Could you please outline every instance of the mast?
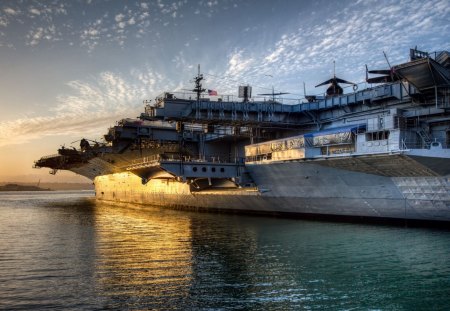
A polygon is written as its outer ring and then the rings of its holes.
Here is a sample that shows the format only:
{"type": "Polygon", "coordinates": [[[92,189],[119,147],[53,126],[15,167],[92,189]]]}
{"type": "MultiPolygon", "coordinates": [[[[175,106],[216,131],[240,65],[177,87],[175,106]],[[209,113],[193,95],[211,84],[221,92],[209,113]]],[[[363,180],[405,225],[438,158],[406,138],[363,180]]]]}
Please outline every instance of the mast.
{"type": "Polygon", "coordinates": [[[197,95],[197,101],[201,100],[200,99],[201,93],[205,92],[205,88],[204,90],[202,87],[201,81],[204,79],[202,74],[200,72],[200,64],[198,64],[198,74],[194,79],[195,86],[193,90],[197,95]]]}

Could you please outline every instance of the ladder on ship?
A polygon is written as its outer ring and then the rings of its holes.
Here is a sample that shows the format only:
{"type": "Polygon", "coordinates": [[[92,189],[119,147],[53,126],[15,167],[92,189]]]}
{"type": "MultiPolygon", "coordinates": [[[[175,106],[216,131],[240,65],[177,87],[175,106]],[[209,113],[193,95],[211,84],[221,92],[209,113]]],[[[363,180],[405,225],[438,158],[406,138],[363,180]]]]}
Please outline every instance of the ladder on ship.
{"type": "Polygon", "coordinates": [[[428,133],[422,128],[420,128],[420,129],[416,131],[420,138],[421,138],[422,142],[424,148],[429,148],[432,142],[432,139],[428,133]]]}

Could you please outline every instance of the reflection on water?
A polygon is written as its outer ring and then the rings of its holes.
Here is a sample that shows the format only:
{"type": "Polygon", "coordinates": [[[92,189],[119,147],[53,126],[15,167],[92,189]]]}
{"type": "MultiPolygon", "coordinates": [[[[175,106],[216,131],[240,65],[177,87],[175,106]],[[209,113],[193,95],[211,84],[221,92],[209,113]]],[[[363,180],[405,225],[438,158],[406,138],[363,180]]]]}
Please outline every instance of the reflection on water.
{"type": "Polygon", "coordinates": [[[176,211],[147,207],[107,205],[95,202],[89,192],[0,194],[0,309],[20,309],[43,308],[135,310],[158,309],[371,309],[405,310],[416,309],[445,309],[450,303],[450,231],[440,230],[346,224],[176,211]]]}
{"type": "Polygon", "coordinates": [[[189,295],[189,289],[192,279],[191,231],[189,218],[184,215],[167,215],[163,211],[155,210],[144,211],[121,207],[117,207],[111,213],[112,206],[98,206],[95,213],[97,228],[97,241],[96,245],[97,257],[97,278],[101,292],[107,295],[108,307],[121,309],[125,308],[158,307],[164,308],[165,304],[169,301],[173,304],[182,306],[184,301],[189,295]]]}

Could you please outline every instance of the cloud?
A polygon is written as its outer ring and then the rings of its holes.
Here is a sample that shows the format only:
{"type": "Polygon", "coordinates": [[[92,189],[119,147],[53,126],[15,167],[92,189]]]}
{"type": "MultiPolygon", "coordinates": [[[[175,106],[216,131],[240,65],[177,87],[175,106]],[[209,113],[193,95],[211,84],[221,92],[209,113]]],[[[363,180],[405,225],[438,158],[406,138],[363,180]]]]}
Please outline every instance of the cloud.
{"type": "MultiPolygon", "coordinates": [[[[186,1],[164,1],[110,2],[106,9],[101,2],[94,2],[86,9],[85,2],[34,1],[0,4],[0,45],[5,46],[13,40],[16,47],[16,41],[25,39],[25,44],[33,47],[63,40],[72,46],[81,45],[89,54],[100,47],[112,48],[119,46],[130,49],[155,47],[149,54],[162,50],[179,68],[190,63],[204,62],[212,55],[220,55],[222,62],[215,58],[215,67],[221,69],[220,75],[228,74],[239,80],[270,74],[281,84],[291,83],[294,87],[294,79],[321,79],[332,73],[332,64],[335,59],[337,74],[362,78],[361,69],[365,63],[386,66],[381,52],[386,50],[392,63],[406,59],[407,49],[416,45],[427,50],[448,48],[448,40],[442,40],[443,34],[450,32],[449,16],[450,8],[448,0],[417,1],[412,0],[380,1],[371,0],[354,2],[348,1],[321,6],[307,7],[306,11],[318,8],[317,12],[301,12],[279,15],[280,11],[275,5],[267,18],[254,19],[251,24],[238,20],[229,20],[230,7],[238,6],[227,1],[203,0],[194,4],[186,1]],[[212,28],[206,32],[215,39],[194,44],[190,36],[205,37],[205,31],[190,28],[192,24],[179,20],[184,15],[204,23],[208,22],[203,16],[219,12],[222,17],[214,20],[214,25],[221,25],[220,31],[212,28]],[[267,27],[266,20],[275,20],[280,28],[267,27]],[[171,29],[177,25],[187,26],[185,30],[171,29]],[[173,40],[184,35],[183,31],[189,34],[184,40],[173,40]],[[223,37],[224,29],[229,29],[230,36],[223,37]],[[81,19],[81,11],[87,12],[81,19]],[[201,19],[195,14],[202,14],[201,19]],[[239,26],[244,26],[237,32],[239,26]]],[[[251,20],[253,11],[249,10],[245,15],[251,20]]],[[[267,10],[267,6],[261,6],[260,10],[267,10]]],[[[249,8],[243,7],[242,13],[249,8]]],[[[234,10],[232,14],[240,13],[234,10]]]]}
{"type": "Polygon", "coordinates": [[[1,27],[5,27],[8,26],[9,22],[7,18],[3,16],[0,16],[0,25],[1,27]]]}
{"type": "Polygon", "coordinates": [[[308,80],[311,85],[333,75],[333,60],[336,60],[336,73],[356,82],[364,80],[363,69],[365,63],[386,67],[387,65],[382,53],[386,51],[392,64],[407,61],[409,48],[416,45],[428,51],[440,50],[448,48],[448,42],[441,41],[443,31],[450,30],[449,18],[450,8],[448,0],[424,1],[363,1],[343,6],[334,4],[324,7],[320,13],[323,18],[307,17],[297,22],[297,27],[290,27],[295,29],[280,34],[277,41],[270,45],[263,41],[254,43],[251,47],[240,48],[230,54],[226,74],[233,76],[238,80],[253,78],[253,83],[268,84],[267,79],[263,77],[265,73],[272,75],[276,83],[290,89],[298,89],[302,81],[308,80]],[[266,46],[273,46],[269,50],[266,46]],[[441,44],[436,46],[437,41],[441,44]]]}
{"type": "Polygon", "coordinates": [[[7,7],[2,10],[6,13],[4,14],[15,16],[19,14],[20,14],[20,10],[14,9],[10,7],[7,7]]]}
{"type": "Polygon", "coordinates": [[[269,55],[265,57],[265,60],[271,63],[278,61],[280,56],[285,49],[285,47],[283,46],[279,46],[276,50],[269,55]]]}
{"type": "Polygon", "coordinates": [[[49,26],[45,28],[41,27],[39,27],[30,30],[26,37],[27,37],[28,41],[27,40],[27,45],[34,46],[39,44],[42,40],[51,41],[55,41],[59,40],[57,36],[56,30],[56,26],[52,25],[49,26]]]}
{"type": "Polygon", "coordinates": [[[9,145],[25,143],[30,141],[48,136],[69,135],[84,137],[89,135],[99,137],[113,124],[118,120],[127,117],[136,117],[142,110],[142,100],[148,98],[165,88],[176,85],[161,74],[154,71],[147,66],[145,71],[134,69],[128,74],[124,76],[111,72],[104,72],[87,81],[71,81],[67,83],[71,90],[71,94],[61,94],[56,99],[57,106],[51,110],[51,114],[45,116],[24,118],[0,123],[0,147],[9,145]]]}
{"type": "Polygon", "coordinates": [[[60,41],[62,36],[60,24],[57,27],[55,21],[59,16],[67,14],[66,6],[62,3],[33,2],[33,4],[27,7],[24,3],[17,2],[15,7],[10,6],[0,9],[4,14],[0,16],[0,26],[5,28],[5,34],[3,37],[7,40],[5,46],[12,46],[13,41],[23,40],[24,44],[30,46],[35,46],[44,41],[49,42],[60,41]]]}
{"type": "Polygon", "coordinates": [[[243,50],[239,50],[234,52],[229,56],[228,67],[226,74],[227,75],[238,76],[242,74],[244,72],[252,65],[254,61],[252,58],[248,58],[244,57],[244,52],[243,50]]]}
{"type": "Polygon", "coordinates": [[[29,11],[31,14],[36,15],[40,15],[41,13],[38,9],[34,8],[30,8],[29,11]]]}
{"type": "MultiPolygon", "coordinates": [[[[226,13],[232,7],[238,7],[229,1],[205,0],[194,3],[183,1],[173,1],[169,2],[157,0],[152,2],[138,1],[133,3],[111,2],[107,9],[107,17],[101,17],[105,11],[104,2],[89,2],[89,13],[80,18],[80,11],[86,11],[87,2],[61,2],[57,1],[9,2],[0,5],[0,26],[8,30],[2,40],[5,44],[13,41],[24,40],[26,45],[35,46],[41,43],[66,40],[68,44],[80,38],[82,46],[88,46],[88,52],[103,44],[115,43],[123,47],[132,38],[142,38],[147,34],[157,35],[159,26],[180,25],[182,23],[172,21],[187,15],[203,14],[210,17],[214,14],[226,13]],[[89,40],[85,35],[95,20],[103,18],[103,24],[101,40],[89,40]],[[50,28],[53,24],[57,28],[56,33],[51,33],[50,28]],[[18,29],[23,30],[22,34],[18,29]]],[[[435,32],[444,32],[450,29],[449,19],[450,7],[448,0],[414,1],[399,0],[397,1],[366,1],[334,3],[321,7],[319,11],[304,15],[296,21],[305,33],[295,35],[283,31],[286,37],[294,40],[300,38],[307,43],[302,46],[303,52],[309,50],[318,55],[323,55],[333,47],[344,47],[349,43],[360,54],[370,43],[374,45],[391,40],[397,45],[406,44],[412,34],[423,36],[435,32]],[[324,43],[320,45],[321,38],[325,38],[324,43]],[[310,48],[311,41],[316,48],[310,48]],[[326,50],[319,50],[322,46],[326,50]]],[[[279,42],[277,46],[264,56],[269,63],[277,63],[287,57],[292,60],[291,50],[285,48],[287,42],[279,42]]],[[[294,24],[293,20],[287,15],[277,17],[283,19],[281,24],[294,24]]],[[[274,19],[279,11],[272,8],[274,19]]],[[[263,47],[264,51],[269,46],[273,46],[271,42],[264,42],[270,44],[263,47]]],[[[252,28],[244,27],[243,33],[252,28]]],[[[239,45],[231,48],[242,49],[239,45]]],[[[264,25],[263,17],[259,24],[264,25]]]]}
{"type": "Polygon", "coordinates": [[[108,32],[108,28],[103,26],[103,20],[100,18],[91,23],[87,25],[85,29],[81,32],[80,37],[81,41],[81,45],[87,47],[89,52],[93,51],[98,44],[99,44],[102,37],[106,37],[108,32]]]}
{"type": "MultiPolygon", "coordinates": [[[[80,40],[80,45],[88,47],[87,52],[91,52],[100,45],[107,44],[112,42],[123,46],[129,36],[135,34],[140,37],[149,32],[149,22],[150,14],[144,8],[150,8],[147,3],[134,6],[123,6],[121,10],[119,5],[111,6],[107,12],[102,11],[101,15],[96,14],[94,9],[90,9],[90,17],[86,18],[87,14],[81,14],[85,9],[82,3],[70,2],[66,3],[60,2],[36,1],[31,3],[25,2],[7,6],[0,4],[0,27],[5,28],[2,38],[2,45],[6,46],[9,42],[21,43],[25,45],[34,47],[45,42],[63,41],[63,39],[71,46],[76,44],[76,39],[80,40]],[[98,19],[104,21],[101,26],[95,23],[98,19]]],[[[90,4],[101,7],[102,3],[97,3],[90,4]]],[[[167,6],[168,10],[172,11],[172,6],[167,6]]]]}
{"type": "Polygon", "coordinates": [[[119,15],[118,13],[115,17],[115,21],[118,22],[122,22],[125,17],[125,15],[121,13],[119,15]]]}
{"type": "Polygon", "coordinates": [[[218,1],[216,0],[212,1],[209,1],[206,3],[208,7],[218,6],[216,5],[218,5],[218,1]]]}

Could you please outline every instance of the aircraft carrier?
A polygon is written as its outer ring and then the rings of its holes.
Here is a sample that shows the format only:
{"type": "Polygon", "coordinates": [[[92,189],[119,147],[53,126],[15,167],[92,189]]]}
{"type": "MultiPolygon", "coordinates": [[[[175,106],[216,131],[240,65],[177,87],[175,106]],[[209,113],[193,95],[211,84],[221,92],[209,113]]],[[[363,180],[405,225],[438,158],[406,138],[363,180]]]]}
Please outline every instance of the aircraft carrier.
{"type": "Polygon", "coordinates": [[[43,157],[35,162],[35,168],[48,167],[53,174],[60,170],[69,170],[94,180],[97,200],[210,210],[296,215],[307,217],[339,217],[357,219],[381,219],[449,223],[450,217],[450,53],[446,51],[430,53],[411,48],[409,61],[380,70],[366,70],[366,80],[364,88],[335,76],[316,86],[329,85],[323,96],[314,95],[293,101],[285,100],[282,93],[273,92],[252,97],[252,86],[239,86],[239,96],[217,96],[216,92],[202,88],[203,75],[199,72],[194,79],[195,85],[189,93],[165,92],[152,101],[146,101],[145,110],[139,117],[122,119],[105,134],[102,143],[81,139],[80,148],[60,148],[57,155],[43,157]]]}

